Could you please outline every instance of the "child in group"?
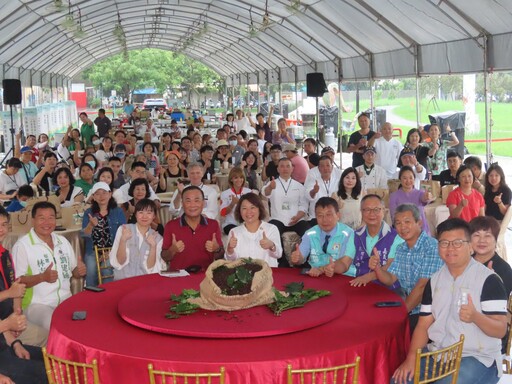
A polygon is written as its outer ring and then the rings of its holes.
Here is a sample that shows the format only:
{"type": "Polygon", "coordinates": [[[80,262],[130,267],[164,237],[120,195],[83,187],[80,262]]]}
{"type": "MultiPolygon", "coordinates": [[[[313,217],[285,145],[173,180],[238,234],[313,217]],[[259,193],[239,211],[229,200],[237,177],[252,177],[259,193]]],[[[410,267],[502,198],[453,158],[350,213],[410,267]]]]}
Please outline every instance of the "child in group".
{"type": "Polygon", "coordinates": [[[6,211],[10,213],[19,211],[25,208],[27,204],[27,200],[34,197],[34,191],[30,185],[22,185],[19,189],[17,195],[6,208],[6,211]]]}

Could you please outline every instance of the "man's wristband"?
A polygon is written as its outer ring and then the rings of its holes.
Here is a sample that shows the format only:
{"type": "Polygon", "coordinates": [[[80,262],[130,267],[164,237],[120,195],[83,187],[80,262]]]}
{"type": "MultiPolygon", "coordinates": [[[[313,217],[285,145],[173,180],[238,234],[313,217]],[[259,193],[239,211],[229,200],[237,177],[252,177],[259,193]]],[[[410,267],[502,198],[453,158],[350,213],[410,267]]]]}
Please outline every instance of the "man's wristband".
{"type": "Polygon", "coordinates": [[[19,343],[22,347],[23,345],[23,344],[21,340],[17,339],[15,339],[11,344],[11,346],[10,346],[13,352],[14,352],[14,348],[17,343],[19,343]]]}

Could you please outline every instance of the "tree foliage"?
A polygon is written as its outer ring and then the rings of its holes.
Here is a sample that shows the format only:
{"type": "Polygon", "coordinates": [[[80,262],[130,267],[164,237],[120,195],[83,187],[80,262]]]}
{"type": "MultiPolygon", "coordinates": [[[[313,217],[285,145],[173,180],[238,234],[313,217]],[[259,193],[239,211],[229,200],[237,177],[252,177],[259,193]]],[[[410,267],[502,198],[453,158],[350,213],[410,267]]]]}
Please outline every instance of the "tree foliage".
{"type": "Polygon", "coordinates": [[[105,94],[109,94],[111,90],[115,90],[124,97],[128,97],[134,90],[144,88],[155,88],[162,94],[165,90],[171,94],[185,90],[190,98],[191,92],[205,93],[213,90],[217,91],[222,89],[223,83],[222,78],[210,68],[199,62],[187,56],[173,52],[156,49],[145,49],[130,51],[127,59],[121,54],[110,57],[95,64],[83,72],[83,77],[91,82],[97,88],[101,88],[105,94]]]}

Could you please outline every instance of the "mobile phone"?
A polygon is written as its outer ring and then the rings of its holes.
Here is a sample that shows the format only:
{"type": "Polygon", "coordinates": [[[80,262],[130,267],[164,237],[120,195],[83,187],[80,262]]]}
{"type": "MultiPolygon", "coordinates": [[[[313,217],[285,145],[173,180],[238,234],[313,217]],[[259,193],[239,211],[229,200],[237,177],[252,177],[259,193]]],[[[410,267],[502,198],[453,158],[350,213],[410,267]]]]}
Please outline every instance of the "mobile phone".
{"type": "Polygon", "coordinates": [[[101,292],[105,291],[105,288],[103,288],[95,286],[88,286],[84,287],[84,289],[89,291],[96,292],[101,292]]]}
{"type": "Polygon", "coordinates": [[[307,275],[311,269],[312,268],[302,268],[300,274],[303,275],[307,275]]]}
{"type": "Polygon", "coordinates": [[[85,320],[87,315],[87,312],[85,311],[75,311],[72,316],[72,320],[85,320]]]}
{"type": "Polygon", "coordinates": [[[403,304],[402,303],[401,301],[381,301],[383,302],[379,302],[375,303],[375,306],[378,307],[399,307],[403,304]]]}
{"type": "Polygon", "coordinates": [[[162,270],[160,273],[165,275],[178,274],[180,273],[180,270],[162,270]]]}

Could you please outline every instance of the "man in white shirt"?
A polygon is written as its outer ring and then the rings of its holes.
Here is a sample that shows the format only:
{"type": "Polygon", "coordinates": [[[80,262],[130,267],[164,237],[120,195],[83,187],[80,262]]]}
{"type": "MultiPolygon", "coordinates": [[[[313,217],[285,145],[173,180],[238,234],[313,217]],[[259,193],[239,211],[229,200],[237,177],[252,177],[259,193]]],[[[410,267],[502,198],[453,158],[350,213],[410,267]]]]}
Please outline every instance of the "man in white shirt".
{"type": "MultiPolygon", "coordinates": [[[[132,196],[129,195],[129,190],[131,182],[136,179],[141,178],[147,179],[147,174],[146,165],[142,162],[134,162],[131,166],[130,174],[131,180],[123,185],[114,192],[113,196],[119,206],[131,200],[132,196]]],[[[160,207],[160,201],[159,199],[151,187],[150,188],[150,194],[149,199],[156,202],[158,210],[160,207]]]]}
{"type": "Polygon", "coordinates": [[[79,278],[86,275],[86,267],[80,256],[77,258],[69,241],[64,237],[54,233],[56,225],[56,210],[54,205],[48,202],[39,202],[34,205],[32,212],[33,227],[30,232],[18,240],[15,244],[12,251],[16,273],[22,284],[26,284],[27,290],[22,303],[23,308],[29,321],[49,331],[51,318],[54,310],[60,303],[71,296],[70,281],[71,277],[79,278]]]}
{"type": "Polygon", "coordinates": [[[391,123],[387,122],[382,125],[381,132],[376,132],[375,137],[374,146],[377,152],[375,163],[386,170],[387,178],[389,179],[393,178],[397,170],[397,164],[399,160],[401,151],[403,147],[401,143],[397,139],[393,138],[393,128],[391,123]]]}
{"type": "Polygon", "coordinates": [[[270,223],[276,225],[281,235],[285,232],[295,232],[302,237],[305,232],[309,229],[309,225],[306,220],[306,214],[308,210],[308,203],[305,196],[305,189],[303,185],[291,178],[293,167],[291,161],[287,158],[280,159],[277,167],[279,176],[277,179],[272,178],[266,185],[263,190],[265,196],[269,198],[271,208],[270,223]]]}
{"type": "Polygon", "coordinates": [[[387,175],[385,169],[375,164],[376,151],[374,147],[370,146],[363,149],[363,158],[364,162],[363,165],[357,166],[356,169],[360,177],[363,191],[367,191],[368,189],[379,188],[387,188],[387,175]]]}
{"type": "MultiPolygon", "coordinates": [[[[334,160],[335,152],[333,148],[329,146],[327,146],[323,148],[321,152],[321,156],[327,156],[332,160],[333,166],[333,176],[334,176],[339,179],[341,178],[342,170],[337,166],[335,164],[334,160]]],[[[320,178],[320,173],[317,165],[309,169],[306,179],[305,183],[305,185],[309,183],[311,179],[320,178]]]]}
{"type": "MultiPolygon", "coordinates": [[[[205,204],[202,212],[207,218],[217,220],[219,213],[219,194],[215,188],[209,185],[205,185],[202,181],[204,170],[201,164],[197,163],[193,163],[188,166],[187,171],[188,177],[190,181],[190,185],[199,187],[203,191],[205,204]]],[[[181,194],[186,185],[183,183],[178,182],[178,186],[173,195],[171,200],[170,209],[171,214],[175,217],[181,215],[183,212],[181,194]]]]}
{"type": "Polygon", "coordinates": [[[306,198],[309,202],[309,208],[310,226],[317,225],[316,219],[315,208],[316,202],[322,197],[329,197],[338,190],[340,175],[333,172],[333,163],[331,158],[326,155],[322,155],[319,160],[318,168],[319,172],[318,176],[308,178],[305,184],[306,198]]]}

